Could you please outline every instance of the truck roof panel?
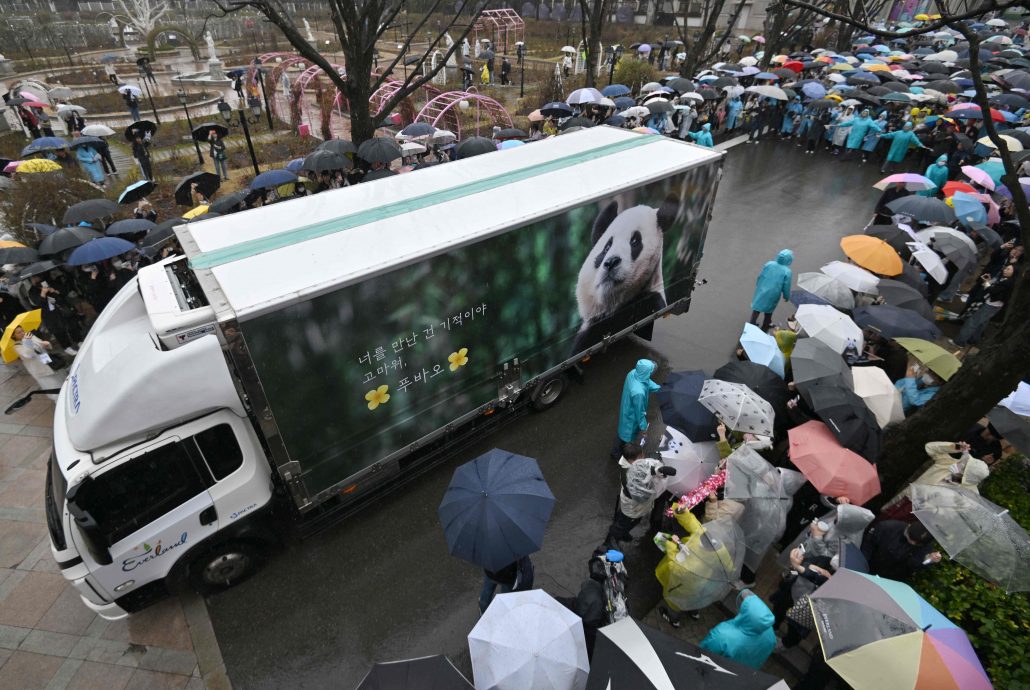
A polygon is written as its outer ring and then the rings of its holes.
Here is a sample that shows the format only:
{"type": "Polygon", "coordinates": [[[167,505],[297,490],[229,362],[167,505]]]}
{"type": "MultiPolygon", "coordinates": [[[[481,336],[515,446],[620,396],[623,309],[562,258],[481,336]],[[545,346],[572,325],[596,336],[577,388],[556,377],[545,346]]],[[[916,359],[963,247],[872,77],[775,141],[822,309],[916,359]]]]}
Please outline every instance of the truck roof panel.
{"type": "Polygon", "coordinates": [[[415,174],[405,174],[178,227],[176,232],[219,320],[251,317],[337,288],[509,230],[567,208],[719,159],[721,153],[668,138],[607,127],[596,127],[519,147],[420,170],[415,174]]]}

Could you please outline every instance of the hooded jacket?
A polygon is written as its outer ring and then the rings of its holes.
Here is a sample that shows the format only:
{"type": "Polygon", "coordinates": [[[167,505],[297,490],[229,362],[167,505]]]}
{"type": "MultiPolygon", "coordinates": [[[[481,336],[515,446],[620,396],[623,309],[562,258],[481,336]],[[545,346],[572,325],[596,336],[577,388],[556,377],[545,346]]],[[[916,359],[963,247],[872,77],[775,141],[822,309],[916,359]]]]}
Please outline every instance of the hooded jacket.
{"type": "Polygon", "coordinates": [[[880,131],[882,127],[868,115],[861,115],[838,123],[839,127],[851,126],[846,141],[846,147],[849,149],[859,149],[866,135],[871,131],[880,131]]]}
{"type": "Polygon", "coordinates": [[[661,387],[649,379],[656,368],[655,362],[645,359],[640,359],[634,369],[627,374],[624,385],[621,399],[618,429],[618,437],[625,442],[635,441],[648,427],[646,417],[650,392],[656,391],[661,387]]]}
{"type": "Polygon", "coordinates": [[[899,163],[903,161],[910,148],[925,148],[914,132],[909,128],[904,129],[881,135],[881,139],[888,139],[892,142],[887,155],[887,162],[899,163]]]}
{"type": "Polygon", "coordinates": [[[711,123],[705,123],[702,127],[702,131],[689,133],[690,136],[698,145],[710,148],[714,146],[714,141],[710,132],[711,128],[711,123]]]}
{"type": "Polygon", "coordinates": [[[775,647],[776,638],[772,628],[774,617],[768,606],[757,596],[753,595],[743,600],[738,613],[733,619],[723,622],[714,627],[702,641],[700,646],[707,651],[718,654],[756,669],[761,668],[775,647]]]}
{"type": "Polygon", "coordinates": [[[934,189],[920,192],[920,195],[927,196],[934,196],[942,190],[944,185],[948,180],[949,173],[948,160],[947,155],[942,155],[925,170],[925,176],[938,186],[934,189]]]}
{"type": "Polygon", "coordinates": [[[753,310],[763,313],[772,313],[779,302],[780,296],[785,300],[789,300],[791,292],[792,272],[790,268],[794,258],[791,250],[783,249],[778,254],[776,259],[765,264],[756,281],[756,286],[751,305],[753,310]]]}

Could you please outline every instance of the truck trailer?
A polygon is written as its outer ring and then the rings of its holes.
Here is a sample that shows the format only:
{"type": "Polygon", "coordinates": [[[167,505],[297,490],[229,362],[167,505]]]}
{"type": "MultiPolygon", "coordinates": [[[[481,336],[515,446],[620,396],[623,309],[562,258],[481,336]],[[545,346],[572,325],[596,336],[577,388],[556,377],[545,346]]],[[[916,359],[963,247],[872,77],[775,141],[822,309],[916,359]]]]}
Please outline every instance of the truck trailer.
{"type": "Polygon", "coordinates": [[[141,269],[101,313],[75,359],[58,398],[45,501],[53,555],[88,607],[107,619],[121,618],[156,601],[181,582],[206,592],[233,585],[252,573],[277,535],[315,531],[417,476],[492,426],[556,403],[580,363],[629,333],[649,337],[654,319],[687,311],[721,170],[722,153],[669,138],[598,126],[512,149],[176,227],[183,253],[141,269]]]}

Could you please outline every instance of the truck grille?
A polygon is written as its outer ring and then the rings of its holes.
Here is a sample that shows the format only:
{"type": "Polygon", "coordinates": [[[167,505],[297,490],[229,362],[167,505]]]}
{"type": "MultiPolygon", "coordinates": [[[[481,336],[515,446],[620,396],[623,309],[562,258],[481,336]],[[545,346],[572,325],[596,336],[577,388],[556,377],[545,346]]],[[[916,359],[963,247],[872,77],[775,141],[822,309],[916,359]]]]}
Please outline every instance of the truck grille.
{"type": "Polygon", "coordinates": [[[62,474],[58,468],[55,474],[54,466],[56,462],[56,455],[52,452],[47,468],[47,472],[45,492],[45,509],[48,528],[53,545],[58,550],[63,550],[67,548],[62,518],[65,489],[65,482],[62,474]]]}

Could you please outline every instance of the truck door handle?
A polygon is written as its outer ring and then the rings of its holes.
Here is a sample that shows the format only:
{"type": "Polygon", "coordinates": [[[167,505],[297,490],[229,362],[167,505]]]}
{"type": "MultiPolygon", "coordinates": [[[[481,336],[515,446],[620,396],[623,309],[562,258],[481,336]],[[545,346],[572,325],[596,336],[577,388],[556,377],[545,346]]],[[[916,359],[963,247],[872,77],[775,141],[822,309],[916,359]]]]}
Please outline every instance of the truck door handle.
{"type": "Polygon", "coordinates": [[[205,509],[200,513],[199,520],[202,525],[208,525],[214,523],[217,519],[217,513],[215,507],[212,506],[205,509]]]}

